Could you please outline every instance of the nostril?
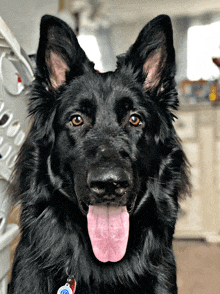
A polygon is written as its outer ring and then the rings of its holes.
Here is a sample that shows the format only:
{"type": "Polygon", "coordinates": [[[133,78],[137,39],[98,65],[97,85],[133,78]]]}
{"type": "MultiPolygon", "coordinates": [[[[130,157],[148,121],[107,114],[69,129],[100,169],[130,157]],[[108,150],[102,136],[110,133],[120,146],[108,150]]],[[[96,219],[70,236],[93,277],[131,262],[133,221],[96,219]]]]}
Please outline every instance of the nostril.
{"type": "Polygon", "coordinates": [[[104,194],[106,190],[106,186],[104,182],[96,181],[90,183],[90,187],[91,191],[92,191],[97,194],[99,195],[104,194]]]}
{"type": "Polygon", "coordinates": [[[128,189],[130,185],[129,184],[127,181],[123,181],[121,182],[115,183],[115,193],[119,195],[123,195],[128,189]]]}

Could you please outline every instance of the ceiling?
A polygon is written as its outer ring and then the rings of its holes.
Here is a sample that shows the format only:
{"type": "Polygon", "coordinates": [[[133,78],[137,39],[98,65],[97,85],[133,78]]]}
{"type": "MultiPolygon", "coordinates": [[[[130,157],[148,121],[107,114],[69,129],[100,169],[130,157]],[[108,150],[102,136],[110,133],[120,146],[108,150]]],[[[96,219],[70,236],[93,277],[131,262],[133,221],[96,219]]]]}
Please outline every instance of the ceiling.
{"type": "MultiPolygon", "coordinates": [[[[150,17],[154,17],[159,14],[167,14],[172,17],[193,15],[206,14],[210,12],[220,12],[220,0],[178,0],[140,0],[135,1],[133,0],[99,0],[101,3],[101,11],[107,15],[110,20],[114,22],[123,21],[131,21],[144,18],[150,17]]],[[[97,4],[97,0],[92,0],[95,1],[97,4]]]]}

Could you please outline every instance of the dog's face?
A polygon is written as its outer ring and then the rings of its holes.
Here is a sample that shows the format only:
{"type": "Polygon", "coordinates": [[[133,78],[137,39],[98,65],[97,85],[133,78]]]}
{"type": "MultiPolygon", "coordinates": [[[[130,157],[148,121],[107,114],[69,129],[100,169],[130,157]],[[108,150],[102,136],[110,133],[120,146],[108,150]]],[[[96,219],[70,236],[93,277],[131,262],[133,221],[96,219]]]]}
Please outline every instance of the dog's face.
{"type": "MultiPolygon", "coordinates": [[[[161,16],[153,20],[143,29],[135,43],[124,56],[119,58],[116,71],[103,74],[97,72],[80,47],[73,32],[65,23],[51,16],[45,16],[42,20],[40,41],[37,56],[37,67],[36,82],[30,107],[30,111],[35,117],[32,131],[39,142],[45,157],[45,162],[41,165],[54,187],[78,206],[82,214],[88,221],[88,231],[95,256],[102,262],[113,261],[119,261],[125,255],[129,232],[129,219],[139,213],[146,202],[159,203],[161,191],[157,191],[158,200],[152,192],[154,179],[160,182],[165,190],[170,186],[173,190],[169,193],[165,191],[164,200],[160,202],[170,216],[171,228],[177,211],[177,198],[180,188],[183,174],[180,167],[184,165],[184,155],[178,144],[175,132],[172,125],[173,116],[170,109],[176,109],[178,105],[174,82],[175,60],[170,19],[166,16],[161,16]],[[175,173],[175,179],[170,182],[175,173]],[[171,165],[173,170],[171,174],[171,165]]],[[[152,223],[149,218],[148,224],[152,223]]]]}
{"type": "Polygon", "coordinates": [[[140,86],[135,84],[133,80],[127,76],[117,72],[103,76],[99,74],[88,75],[75,79],[61,97],[61,101],[54,120],[54,128],[56,132],[56,140],[51,154],[52,172],[61,178],[63,184],[62,188],[70,195],[76,195],[83,213],[87,214],[89,205],[100,205],[127,206],[129,212],[133,210],[136,198],[149,176],[153,177],[157,167],[157,145],[154,139],[159,135],[155,123],[159,118],[150,100],[146,99],[140,86]]]}

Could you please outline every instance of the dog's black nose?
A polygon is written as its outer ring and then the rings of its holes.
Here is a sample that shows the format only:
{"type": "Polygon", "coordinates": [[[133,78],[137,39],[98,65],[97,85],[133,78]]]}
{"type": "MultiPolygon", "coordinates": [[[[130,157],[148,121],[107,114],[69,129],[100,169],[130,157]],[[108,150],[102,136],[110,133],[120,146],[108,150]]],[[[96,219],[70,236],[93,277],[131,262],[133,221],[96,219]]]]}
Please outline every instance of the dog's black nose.
{"type": "Polygon", "coordinates": [[[98,196],[104,196],[108,197],[117,196],[122,196],[126,192],[128,191],[130,186],[131,186],[131,178],[128,172],[127,173],[124,169],[117,167],[111,169],[107,168],[97,168],[93,169],[88,173],[87,182],[90,189],[93,192],[98,196]]]}

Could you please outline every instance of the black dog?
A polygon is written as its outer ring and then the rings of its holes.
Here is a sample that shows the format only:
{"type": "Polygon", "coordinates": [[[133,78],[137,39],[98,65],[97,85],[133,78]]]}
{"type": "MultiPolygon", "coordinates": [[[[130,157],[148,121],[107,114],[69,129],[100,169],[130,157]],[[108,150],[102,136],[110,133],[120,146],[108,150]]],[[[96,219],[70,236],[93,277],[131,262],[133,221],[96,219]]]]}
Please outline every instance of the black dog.
{"type": "Polygon", "coordinates": [[[74,276],[76,283],[76,293],[83,294],[141,293],[146,294],[159,293],[164,294],[177,293],[175,260],[172,248],[172,241],[178,209],[178,199],[189,191],[188,164],[173,126],[175,117],[171,110],[177,110],[178,102],[174,79],[175,71],[175,56],[171,22],[168,16],[162,15],[154,19],[144,27],[134,44],[125,55],[119,57],[116,71],[101,74],[97,72],[80,47],[72,30],[63,21],[47,15],[42,18],[40,39],[37,55],[37,70],[30,103],[30,114],[33,118],[33,125],[19,155],[14,175],[13,188],[14,198],[22,203],[21,222],[21,239],[16,252],[9,294],[48,294],[57,293],[59,287],[64,286],[69,277],[74,276]]]}

